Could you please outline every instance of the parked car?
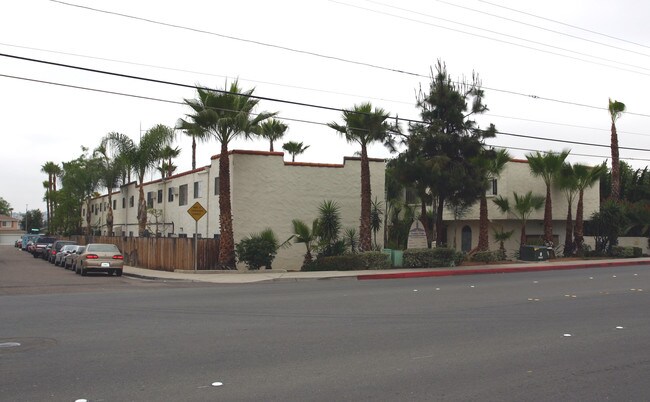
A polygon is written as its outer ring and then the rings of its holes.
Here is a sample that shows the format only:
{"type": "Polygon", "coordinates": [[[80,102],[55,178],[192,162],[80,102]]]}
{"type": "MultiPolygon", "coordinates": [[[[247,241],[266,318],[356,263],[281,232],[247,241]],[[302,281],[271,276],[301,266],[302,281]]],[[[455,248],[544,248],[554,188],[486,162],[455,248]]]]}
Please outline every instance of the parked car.
{"type": "Polygon", "coordinates": [[[58,240],[53,243],[53,244],[47,255],[47,258],[50,263],[55,263],[55,259],[57,254],[61,249],[63,246],[68,245],[74,245],[78,244],[74,241],[64,240],[58,240]]]}
{"type": "Polygon", "coordinates": [[[42,257],[42,256],[46,251],[46,247],[50,244],[57,240],[56,238],[47,236],[41,236],[36,238],[31,251],[34,258],[42,257]]]}
{"type": "Polygon", "coordinates": [[[55,266],[63,266],[65,257],[76,250],[78,245],[74,244],[66,244],[68,245],[63,245],[60,250],[56,253],[54,261],[55,266]]]}
{"type": "Polygon", "coordinates": [[[79,255],[75,265],[75,273],[85,276],[90,272],[104,272],[110,275],[114,274],[121,277],[123,270],[123,255],[117,246],[113,244],[93,243],[89,243],[86,247],[83,253],[79,255]]]}
{"type": "Polygon", "coordinates": [[[32,242],[40,235],[34,234],[27,234],[22,236],[22,241],[21,250],[30,252],[29,247],[30,243],[34,243],[32,242]]]}
{"type": "Polygon", "coordinates": [[[76,245],[70,250],[69,254],[64,257],[63,261],[63,265],[65,269],[71,268],[74,271],[76,268],[76,261],[80,254],[84,252],[85,246],[76,245]]]}
{"type": "Polygon", "coordinates": [[[49,243],[45,248],[44,252],[42,254],[41,252],[40,258],[45,259],[43,260],[48,260],[49,255],[51,251],[53,244],[54,243],[49,243]]]}
{"type": "Polygon", "coordinates": [[[15,247],[17,248],[21,248],[22,246],[22,239],[19,239],[15,241],[15,247]]]}

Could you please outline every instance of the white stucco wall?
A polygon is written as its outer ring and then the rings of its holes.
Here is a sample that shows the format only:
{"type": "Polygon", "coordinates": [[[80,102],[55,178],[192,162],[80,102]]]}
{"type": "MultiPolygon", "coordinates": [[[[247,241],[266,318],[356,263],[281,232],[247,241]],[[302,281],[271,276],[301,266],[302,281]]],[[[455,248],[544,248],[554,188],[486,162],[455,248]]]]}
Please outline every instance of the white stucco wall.
{"type": "MultiPolygon", "coordinates": [[[[231,194],[235,243],[248,235],[269,228],[273,229],[281,242],[292,236],[292,219],[301,219],[310,226],[318,214],[318,207],[323,200],[335,200],[341,208],[342,228],[355,228],[358,234],[360,207],[360,158],[345,158],[343,164],[317,164],[284,162],[283,153],[277,152],[242,151],[234,150],[229,156],[231,179],[231,194]]],[[[144,184],[145,200],[147,192],[154,192],[154,208],[164,211],[161,221],[167,223],[165,235],[172,232],[176,236],[181,232],[190,237],[194,235],[195,221],[186,211],[197,201],[207,210],[207,214],[198,221],[198,232],[201,236],[210,238],[219,233],[219,196],[214,194],[214,182],[218,175],[219,157],[213,157],[209,166],[175,175],[165,181],[157,180],[144,184]],[[168,189],[172,187],[177,189],[185,183],[188,187],[187,205],[179,205],[179,195],[175,195],[173,202],[168,202],[168,189]],[[201,181],[202,193],[199,198],[193,198],[193,182],[201,181]],[[157,190],[163,190],[163,203],[157,203],[157,190]]],[[[139,189],[133,182],[112,194],[118,205],[114,212],[114,231],[127,237],[132,231],[134,236],[138,236],[137,211],[139,189]],[[129,199],[134,195],[134,206],[129,208],[129,199]],[[126,208],[122,208],[122,197],[126,198],[126,208]]],[[[273,266],[278,269],[300,269],[304,254],[304,245],[297,244],[279,251],[273,266]]],[[[384,202],[384,179],[385,164],[383,160],[372,159],[370,163],[372,197],[384,202]]],[[[91,225],[100,225],[102,234],[106,234],[106,217],[107,209],[102,207],[100,211],[92,213],[91,225]]],[[[108,196],[104,195],[90,200],[96,209],[102,203],[108,203],[108,196]]],[[[378,234],[378,244],[383,242],[383,227],[378,234]]],[[[149,219],[149,226],[154,230],[153,219],[149,219]]]]}

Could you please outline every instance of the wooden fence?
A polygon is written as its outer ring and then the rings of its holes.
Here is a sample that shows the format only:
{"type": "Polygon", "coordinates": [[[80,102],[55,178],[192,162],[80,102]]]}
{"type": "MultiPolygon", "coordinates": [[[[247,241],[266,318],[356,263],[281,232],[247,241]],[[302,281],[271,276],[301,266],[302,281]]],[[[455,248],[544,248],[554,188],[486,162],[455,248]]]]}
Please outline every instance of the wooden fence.
{"type": "MultiPolygon", "coordinates": [[[[71,236],[70,239],[82,245],[90,243],[106,243],[115,244],[121,251],[124,257],[124,263],[131,266],[163,271],[190,270],[194,270],[194,238],[146,237],[89,236],[71,236]]],[[[219,242],[215,239],[198,239],[197,249],[198,253],[197,270],[214,270],[219,269],[219,242]]]]}

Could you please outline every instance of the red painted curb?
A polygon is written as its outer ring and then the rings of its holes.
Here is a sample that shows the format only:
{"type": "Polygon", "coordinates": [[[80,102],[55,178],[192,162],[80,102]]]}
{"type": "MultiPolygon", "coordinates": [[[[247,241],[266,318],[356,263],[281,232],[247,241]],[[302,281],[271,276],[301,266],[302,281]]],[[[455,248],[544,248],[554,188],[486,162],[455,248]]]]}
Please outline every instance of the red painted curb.
{"type": "Polygon", "coordinates": [[[471,269],[455,270],[450,269],[446,270],[413,272],[357,275],[357,280],[394,279],[429,277],[456,276],[465,275],[490,274],[545,271],[556,270],[565,270],[595,268],[602,268],[620,266],[643,265],[650,265],[648,261],[618,261],[616,262],[594,263],[581,263],[569,265],[562,265],[554,266],[546,265],[525,267],[511,268],[506,267],[496,268],[471,269]]]}

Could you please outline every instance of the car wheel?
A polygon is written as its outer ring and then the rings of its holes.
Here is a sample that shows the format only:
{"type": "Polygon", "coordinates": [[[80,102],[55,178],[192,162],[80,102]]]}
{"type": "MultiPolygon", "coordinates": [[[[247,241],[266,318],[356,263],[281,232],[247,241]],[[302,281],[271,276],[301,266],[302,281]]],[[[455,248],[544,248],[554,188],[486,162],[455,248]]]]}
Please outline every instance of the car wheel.
{"type": "Polygon", "coordinates": [[[83,267],[83,263],[80,269],[80,272],[81,276],[87,276],[87,269],[83,267]]]}
{"type": "Polygon", "coordinates": [[[38,255],[37,254],[33,254],[33,258],[38,258],[38,255]]]}
{"type": "Polygon", "coordinates": [[[122,276],[123,270],[121,269],[117,269],[119,270],[115,270],[115,275],[119,277],[122,276]]]}

